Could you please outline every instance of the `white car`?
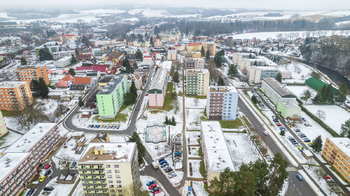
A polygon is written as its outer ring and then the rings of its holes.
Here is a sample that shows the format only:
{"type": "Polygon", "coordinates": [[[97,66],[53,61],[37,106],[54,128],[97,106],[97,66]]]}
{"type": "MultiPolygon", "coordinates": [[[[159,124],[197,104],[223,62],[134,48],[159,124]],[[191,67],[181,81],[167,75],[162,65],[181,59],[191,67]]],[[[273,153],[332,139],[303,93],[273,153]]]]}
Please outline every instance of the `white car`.
{"type": "Polygon", "coordinates": [[[170,175],[169,173],[169,178],[176,177],[178,175],[175,173],[171,173],[170,175]]]}
{"type": "Polygon", "coordinates": [[[269,135],[268,132],[264,131],[263,130],[263,134],[267,136],[269,135]]]}

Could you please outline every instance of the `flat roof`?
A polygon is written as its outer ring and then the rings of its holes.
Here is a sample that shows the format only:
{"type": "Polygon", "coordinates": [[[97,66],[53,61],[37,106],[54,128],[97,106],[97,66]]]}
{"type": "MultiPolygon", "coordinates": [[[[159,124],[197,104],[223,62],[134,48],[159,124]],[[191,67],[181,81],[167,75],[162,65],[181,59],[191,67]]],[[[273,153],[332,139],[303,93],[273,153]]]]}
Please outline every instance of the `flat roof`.
{"type": "Polygon", "coordinates": [[[105,85],[103,89],[99,91],[100,92],[96,95],[102,95],[111,94],[124,79],[126,79],[126,75],[116,75],[118,76],[113,76],[113,78],[106,84],[108,85],[105,85]]]}
{"type": "Polygon", "coordinates": [[[298,108],[299,107],[293,100],[289,99],[280,99],[281,102],[287,107],[294,108],[298,108]]]}
{"type": "Polygon", "coordinates": [[[154,77],[152,81],[151,82],[149,90],[150,89],[156,89],[163,90],[163,86],[165,81],[166,81],[168,72],[168,70],[162,67],[158,69],[157,72],[154,77]]]}
{"type": "Polygon", "coordinates": [[[5,82],[0,82],[0,88],[14,88],[23,84],[24,84],[28,83],[25,81],[21,82],[23,81],[3,81],[5,82]]]}
{"type": "Polygon", "coordinates": [[[160,66],[163,68],[168,70],[169,72],[171,69],[172,65],[172,61],[164,61],[162,62],[161,62],[160,66]]]}
{"type": "Polygon", "coordinates": [[[208,69],[187,69],[186,71],[186,75],[189,74],[205,73],[209,73],[208,69]]]}
{"type": "Polygon", "coordinates": [[[267,77],[268,78],[263,78],[263,82],[264,81],[272,88],[282,97],[287,96],[294,96],[296,99],[296,96],[290,91],[281,85],[278,81],[273,78],[267,77]]]}
{"type": "Polygon", "coordinates": [[[350,157],[350,140],[349,138],[334,137],[330,138],[327,138],[332,142],[344,153],[348,156],[350,157]]]}
{"type": "Polygon", "coordinates": [[[201,122],[202,137],[204,137],[204,144],[207,150],[208,162],[208,167],[210,167],[210,171],[215,172],[220,172],[224,170],[225,168],[229,168],[231,171],[235,171],[235,167],[234,166],[228,149],[226,143],[221,127],[220,123],[218,121],[215,121],[211,122],[201,122]]]}
{"type": "Polygon", "coordinates": [[[38,143],[42,138],[45,135],[55,126],[56,126],[56,123],[38,123],[38,124],[25,134],[21,137],[18,140],[5,150],[3,151],[4,153],[11,152],[28,152],[28,150],[38,143]]]}
{"type": "Polygon", "coordinates": [[[65,61],[72,58],[71,56],[67,56],[62,58],[61,58],[56,61],[65,61]]]}
{"type": "Polygon", "coordinates": [[[271,66],[277,66],[277,64],[264,56],[257,56],[257,58],[265,61],[267,65],[268,64],[269,66],[273,65],[271,66]]]}
{"type": "Polygon", "coordinates": [[[131,162],[133,157],[133,153],[136,147],[136,143],[134,142],[117,142],[115,143],[90,143],[87,147],[85,151],[82,155],[79,161],[80,162],[131,162]],[[94,150],[102,150],[103,148],[103,154],[99,155],[94,155],[94,150]]]}
{"type": "Polygon", "coordinates": [[[16,172],[12,171],[17,168],[17,166],[31,153],[25,152],[27,153],[7,153],[0,157],[0,181],[5,178],[8,174],[12,174],[16,172]]]}
{"type": "Polygon", "coordinates": [[[237,89],[233,86],[208,86],[209,92],[215,93],[216,92],[237,92],[237,89]]]}
{"type": "Polygon", "coordinates": [[[254,69],[267,70],[273,70],[277,71],[279,70],[275,67],[263,66],[250,66],[250,69],[254,69]]]}

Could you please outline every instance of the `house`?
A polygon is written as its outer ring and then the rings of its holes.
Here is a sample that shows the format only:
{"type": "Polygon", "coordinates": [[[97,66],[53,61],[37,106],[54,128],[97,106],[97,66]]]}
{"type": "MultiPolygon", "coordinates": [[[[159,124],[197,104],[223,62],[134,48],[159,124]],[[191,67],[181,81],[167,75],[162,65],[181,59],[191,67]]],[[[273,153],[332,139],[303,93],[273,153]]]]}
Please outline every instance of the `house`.
{"type": "Polygon", "coordinates": [[[95,64],[91,66],[84,66],[76,67],[75,70],[76,73],[79,74],[85,73],[89,71],[97,71],[101,73],[101,74],[105,74],[107,69],[111,66],[105,64],[103,65],[99,65],[95,64]]]}
{"type": "Polygon", "coordinates": [[[63,91],[60,97],[60,100],[63,101],[69,101],[73,99],[74,98],[74,94],[67,91],[63,91]]]}
{"type": "Polygon", "coordinates": [[[80,54],[76,56],[76,59],[80,61],[90,60],[93,59],[93,55],[91,54],[80,54]]]}
{"type": "Polygon", "coordinates": [[[174,46],[177,51],[181,51],[185,50],[185,46],[182,44],[177,44],[174,46]]]}
{"type": "Polygon", "coordinates": [[[123,60],[124,58],[124,52],[118,52],[114,51],[112,52],[107,56],[103,58],[103,60],[104,64],[107,61],[113,62],[112,63],[114,67],[114,64],[119,62],[123,60]]]}
{"type": "Polygon", "coordinates": [[[202,45],[199,43],[191,43],[186,45],[186,50],[189,52],[201,51],[202,45]]]}
{"type": "Polygon", "coordinates": [[[74,81],[74,77],[71,75],[69,74],[67,75],[63,78],[60,80],[59,81],[57,84],[57,87],[62,88],[67,88],[70,83],[74,81]]]}
{"type": "Polygon", "coordinates": [[[109,138],[109,134],[110,133],[106,132],[99,131],[96,135],[91,141],[90,143],[108,143],[110,142],[109,138]]]}
{"type": "Polygon", "coordinates": [[[94,78],[90,77],[74,77],[73,84],[76,85],[85,85],[90,88],[95,84],[94,81],[97,81],[92,79],[94,78]]]}
{"type": "Polygon", "coordinates": [[[142,89],[142,76],[136,71],[134,71],[134,72],[133,76],[134,74],[133,80],[137,89],[139,90],[142,89]]]}

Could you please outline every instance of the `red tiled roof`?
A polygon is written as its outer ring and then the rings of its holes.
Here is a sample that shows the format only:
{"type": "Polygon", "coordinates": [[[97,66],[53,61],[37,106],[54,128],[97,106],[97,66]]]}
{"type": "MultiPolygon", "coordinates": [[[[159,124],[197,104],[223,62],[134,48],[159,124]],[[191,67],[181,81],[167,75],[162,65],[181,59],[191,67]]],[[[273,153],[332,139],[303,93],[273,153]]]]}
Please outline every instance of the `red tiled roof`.
{"type": "Polygon", "coordinates": [[[77,84],[91,84],[91,77],[75,77],[74,80],[74,82],[72,83],[77,84]]]}
{"type": "Polygon", "coordinates": [[[74,79],[75,78],[71,75],[69,74],[60,80],[65,81],[73,81],[74,79]]]}
{"type": "Polygon", "coordinates": [[[115,74],[115,70],[106,70],[106,73],[109,74],[115,74]]]}

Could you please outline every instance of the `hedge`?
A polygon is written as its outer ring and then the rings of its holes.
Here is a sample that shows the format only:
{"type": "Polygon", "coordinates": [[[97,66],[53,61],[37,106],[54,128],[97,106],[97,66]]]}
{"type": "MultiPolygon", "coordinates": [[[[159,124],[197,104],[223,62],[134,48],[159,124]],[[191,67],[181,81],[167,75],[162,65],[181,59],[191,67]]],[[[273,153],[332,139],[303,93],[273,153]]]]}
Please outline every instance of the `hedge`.
{"type": "Polygon", "coordinates": [[[310,112],[304,107],[302,106],[302,102],[298,99],[296,100],[299,102],[299,106],[300,106],[302,111],[303,111],[310,117],[315,121],[320,123],[318,124],[322,127],[334,137],[340,137],[338,133],[337,133],[331,128],[321,120],[310,112]]]}

